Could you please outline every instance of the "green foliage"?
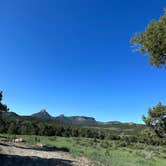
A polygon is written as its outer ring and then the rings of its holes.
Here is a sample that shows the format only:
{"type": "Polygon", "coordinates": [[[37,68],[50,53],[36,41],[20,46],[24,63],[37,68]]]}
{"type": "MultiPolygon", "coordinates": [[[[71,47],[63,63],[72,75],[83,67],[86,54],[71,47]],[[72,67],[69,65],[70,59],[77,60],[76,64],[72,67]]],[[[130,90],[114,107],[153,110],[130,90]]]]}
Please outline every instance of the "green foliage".
{"type": "Polygon", "coordinates": [[[149,145],[165,145],[166,144],[166,140],[158,137],[154,130],[150,128],[146,128],[146,129],[142,131],[139,137],[139,142],[148,144],[149,145]]]}
{"type": "Polygon", "coordinates": [[[1,90],[0,93],[0,103],[2,100],[2,96],[3,98],[2,92],[1,90]]]}
{"type": "Polygon", "coordinates": [[[0,133],[5,133],[6,129],[5,127],[5,123],[1,118],[0,121],[0,133]]]}
{"type": "Polygon", "coordinates": [[[15,123],[10,123],[9,127],[8,128],[8,133],[11,134],[17,134],[17,127],[15,123]]]}
{"type": "Polygon", "coordinates": [[[165,67],[166,65],[166,11],[165,9],[164,15],[160,17],[160,18],[158,21],[154,20],[151,21],[143,33],[137,33],[131,40],[131,44],[132,44],[136,47],[136,51],[137,50],[144,54],[148,53],[150,57],[150,64],[151,64],[157,67],[165,67]]]}
{"type": "Polygon", "coordinates": [[[7,105],[2,104],[1,102],[3,98],[3,93],[4,92],[0,91],[0,112],[3,111],[8,111],[9,110],[7,106],[7,105]]]}
{"type": "Polygon", "coordinates": [[[148,117],[143,116],[143,120],[146,124],[149,127],[154,130],[158,137],[162,138],[166,137],[166,106],[165,106],[160,103],[155,107],[151,108],[150,108],[148,112],[148,117]]]}
{"type": "Polygon", "coordinates": [[[46,148],[53,149],[66,150],[74,156],[77,157],[85,157],[92,161],[92,165],[99,166],[110,166],[108,165],[115,166],[165,166],[166,161],[165,156],[165,147],[147,145],[139,143],[136,143],[128,145],[123,141],[100,140],[98,138],[95,142],[95,147],[93,143],[94,139],[88,138],[75,138],[69,137],[71,138],[63,137],[58,137],[36,136],[22,135],[20,136],[15,136],[18,138],[22,138],[28,143],[32,143],[34,147],[38,142],[39,141],[46,148]],[[115,144],[115,147],[111,145],[115,144]]]}
{"type": "Polygon", "coordinates": [[[2,112],[7,112],[9,110],[7,106],[1,103],[1,102],[3,98],[3,93],[4,92],[0,91],[0,133],[2,133],[6,132],[6,124],[4,120],[2,118],[2,112]]]}

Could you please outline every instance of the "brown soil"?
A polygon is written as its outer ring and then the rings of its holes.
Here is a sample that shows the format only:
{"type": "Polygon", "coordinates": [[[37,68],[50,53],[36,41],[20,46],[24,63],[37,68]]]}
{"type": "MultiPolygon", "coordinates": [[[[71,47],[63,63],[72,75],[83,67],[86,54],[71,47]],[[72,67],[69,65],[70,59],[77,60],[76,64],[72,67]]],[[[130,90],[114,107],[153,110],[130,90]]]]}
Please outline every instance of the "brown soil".
{"type": "Polygon", "coordinates": [[[0,143],[0,166],[91,166],[93,165],[88,159],[84,158],[75,158],[71,156],[68,152],[64,152],[59,150],[58,151],[48,150],[45,149],[32,147],[32,146],[21,143],[16,143],[12,144],[8,143],[0,143]]]}

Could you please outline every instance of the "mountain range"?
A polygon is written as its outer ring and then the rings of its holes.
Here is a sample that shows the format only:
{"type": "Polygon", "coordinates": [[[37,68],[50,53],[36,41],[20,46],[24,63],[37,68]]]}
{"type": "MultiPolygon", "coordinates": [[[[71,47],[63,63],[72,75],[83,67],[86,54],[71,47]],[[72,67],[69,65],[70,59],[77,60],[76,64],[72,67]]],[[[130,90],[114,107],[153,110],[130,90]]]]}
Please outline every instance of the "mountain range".
{"type": "Polygon", "coordinates": [[[32,117],[42,120],[55,120],[61,123],[67,124],[71,124],[86,125],[91,125],[106,124],[121,124],[121,122],[120,121],[116,121],[102,122],[96,121],[96,119],[92,117],[82,116],[66,116],[62,114],[56,117],[51,116],[46,110],[43,109],[37,113],[31,115],[32,117]]]}
{"type": "MultiPolygon", "coordinates": [[[[16,119],[21,120],[29,120],[46,121],[46,122],[49,121],[54,122],[62,124],[66,124],[83,125],[104,125],[119,124],[123,124],[123,123],[119,121],[115,121],[103,122],[96,121],[96,119],[92,117],[82,116],[68,116],[62,115],[64,114],[55,117],[50,115],[45,109],[42,109],[42,110],[29,116],[22,116],[17,114],[13,112],[4,112],[2,113],[2,117],[5,119],[12,120],[16,119]]],[[[132,122],[128,122],[130,123],[126,123],[124,124],[134,125],[136,124],[132,122]]]]}

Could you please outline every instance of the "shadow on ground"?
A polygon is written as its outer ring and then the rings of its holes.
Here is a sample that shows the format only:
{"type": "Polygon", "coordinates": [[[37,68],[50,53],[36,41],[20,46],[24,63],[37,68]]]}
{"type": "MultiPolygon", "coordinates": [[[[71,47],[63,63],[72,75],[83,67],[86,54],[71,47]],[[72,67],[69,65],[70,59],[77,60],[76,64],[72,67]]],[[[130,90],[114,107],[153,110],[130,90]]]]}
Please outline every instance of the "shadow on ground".
{"type": "Polygon", "coordinates": [[[45,151],[50,152],[54,151],[69,152],[70,150],[68,148],[64,147],[57,147],[55,146],[51,147],[47,146],[39,147],[25,147],[13,145],[13,147],[24,149],[32,150],[45,151]]]}
{"type": "Polygon", "coordinates": [[[5,146],[10,146],[8,147],[12,146],[17,148],[26,149],[32,150],[45,151],[49,151],[47,152],[52,151],[56,151],[69,152],[70,151],[69,148],[63,147],[57,147],[55,146],[51,147],[47,146],[39,147],[24,147],[16,145],[11,145],[3,143],[0,142],[0,145],[5,146]]]}
{"type": "Polygon", "coordinates": [[[69,160],[59,159],[45,159],[37,157],[22,156],[12,155],[0,154],[0,166],[72,166],[73,161],[69,160]]]}

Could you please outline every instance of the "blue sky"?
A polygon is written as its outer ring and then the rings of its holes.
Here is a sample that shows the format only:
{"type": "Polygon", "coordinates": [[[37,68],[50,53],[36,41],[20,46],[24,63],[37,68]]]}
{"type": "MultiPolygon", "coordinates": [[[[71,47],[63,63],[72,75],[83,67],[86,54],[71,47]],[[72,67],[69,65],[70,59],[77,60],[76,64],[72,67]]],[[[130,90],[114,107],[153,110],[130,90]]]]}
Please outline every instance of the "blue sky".
{"type": "Polygon", "coordinates": [[[149,21],[153,18],[158,19],[163,13],[163,9],[166,5],[165,1],[153,0],[148,1],[140,0],[128,0],[124,1],[118,0],[105,0],[101,1],[77,0],[46,0],[30,0],[26,1],[18,0],[16,1],[10,0],[0,1],[0,87],[4,92],[4,101],[10,108],[10,110],[23,115],[29,115],[44,108],[51,114],[56,116],[60,114],[71,115],[79,115],[92,116],[101,121],[106,121],[113,120],[141,122],[141,116],[146,113],[148,108],[155,105],[160,101],[166,104],[166,94],[165,90],[166,76],[166,71],[157,69],[152,67],[148,64],[148,57],[141,56],[137,53],[133,53],[129,41],[131,37],[135,32],[144,30],[149,21]]]}

